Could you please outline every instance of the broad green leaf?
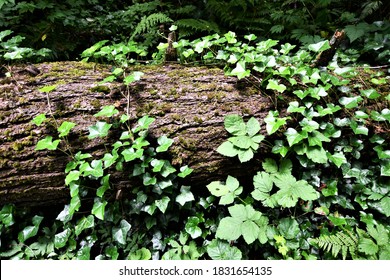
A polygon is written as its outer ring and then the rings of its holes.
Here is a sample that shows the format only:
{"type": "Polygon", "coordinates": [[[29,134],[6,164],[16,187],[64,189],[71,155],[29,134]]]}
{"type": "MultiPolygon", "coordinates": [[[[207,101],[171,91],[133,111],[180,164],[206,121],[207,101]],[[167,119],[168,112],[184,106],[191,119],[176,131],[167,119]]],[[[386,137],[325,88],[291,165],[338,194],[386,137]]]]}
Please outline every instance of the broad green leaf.
{"type": "Polygon", "coordinates": [[[246,222],[245,220],[241,226],[241,228],[243,237],[246,243],[249,244],[253,243],[258,238],[260,231],[260,230],[257,224],[252,221],[248,220],[246,222]]]}
{"type": "Polygon", "coordinates": [[[302,134],[298,132],[293,128],[288,128],[284,135],[286,135],[287,139],[288,142],[290,147],[300,142],[305,138],[302,134]]]}
{"type": "Polygon", "coordinates": [[[163,135],[158,138],[157,141],[159,145],[156,149],[157,152],[163,152],[167,151],[169,147],[173,144],[174,140],[167,137],[168,136],[163,135]]]}
{"type": "Polygon", "coordinates": [[[390,160],[388,159],[386,159],[382,161],[381,166],[381,176],[390,176],[390,160]]]}
{"type": "Polygon", "coordinates": [[[190,190],[191,187],[189,186],[181,186],[180,190],[180,194],[176,197],[175,201],[179,203],[179,204],[183,206],[188,202],[194,201],[195,200],[194,196],[190,190]]]}
{"type": "Polygon", "coordinates": [[[279,84],[279,82],[278,81],[274,79],[270,79],[268,82],[266,89],[270,89],[278,91],[279,93],[283,93],[287,88],[284,84],[279,84]]]}
{"type": "Polygon", "coordinates": [[[228,192],[229,194],[229,187],[224,184],[221,183],[223,182],[217,181],[213,181],[206,186],[212,195],[219,197],[227,194],[228,192]]]}
{"type": "Polygon", "coordinates": [[[58,139],[53,141],[52,138],[53,140],[52,136],[46,136],[45,138],[39,141],[38,142],[36,146],[35,150],[46,150],[44,149],[51,150],[56,150],[58,145],[61,142],[58,139]]]}
{"type": "Polygon", "coordinates": [[[360,90],[361,94],[370,99],[375,99],[381,96],[376,90],[376,89],[371,88],[371,89],[364,90],[360,90]]]}
{"type": "Polygon", "coordinates": [[[253,183],[255,188],[252,192],[251,194],[254,199],[262,202],[265,206],[273,208],[275,204],[271,197],[270,193],[272,189],[273,185],[272,176],[269,174],[265,172],[259,172],[255,175],[253,179],[253,183]]]}
{"type": "Polygon", "coordinates": [[[323,51],[331,48],[329,43],[330,42],[326,40],[317,43],[308,45],[308,49],[314,52],[321,52],[323,51]]]}
{"type": "Polygon", "coordinates": [[[122,219],[119,225],[119,227],[113,227],[112,230],[112,236],[114,240],[115,241],[122,245],[126,245],[127,242],[126,241],[129,230],[130,232],[131,226],[126,220],[122,219]]]}
{"type": "Polygon", "coordinates": [[[246,125],[246,130],[248,135],[251,137],[255,136],[260,130],[261,129],[260,124],[257,119],[256,119],[253,117],[251,117],[248,121],[246,125]]]}
{"type": "Polygon", "coordinates": [[[58,129],[58,132],[60,132],[59,137],[67,136],[72,128],[76,126],[76,124],[72,122],[64,121],[58,129]]]}
{"type": "Polygon", "coordinates": [[[65,184],[68,185],[72,182],[75,181],[79,180],[80,175],[81,175],[80,171],[76,170],[73,170],[69,172],[65,179],[65,184]]]}
{"type": "Polygon", "coordinates": [[[375,227],[373,224],[369,224],[368,226],[367,224],[367,231],[371,237],[372,236],[375,239],[377,244],[380,246],[385,246],[389,244],[389,234],[385,227],[381,224],[377,224],[375,227]]]}
{"type": "Polygon", "coordinates": [[[318,130],[319,126],[319,125],[316,121],[310,120],[306,118],[303,119],[303,120],[298,123],[301,125],[303,131],[312,132],[318,130]]]}
{"type": "Polygon", "coordinates": [[[237,135],[246,135],[246,124],[245,124],[243,119],[241,116],[233,114],[234,115],[229,115],[225,116],[224,120],[224,124],[225,128],[230,134],[237,135]]]}
{"type": "Polygon", "coordinates": [[[99,198],[95,198],[95,199],[91,212],[94,215],[99,219],[102,220],[104,220],[105,212],[105,208],[108,202],[99,198]]]}
{"type": "Polygon", "coordinates": [[[187,177],[187,176],[193,172],[193,169],[189,168],[186,164],[186,166],[182,166],[180,169],[180,174],[179,172],[178,177],[183,178],[187,177]]]}
{"type": "Polygon", "coordinates": [[[245,61],[241,60],[242,61],[238,61],[235,68],[230,72],[230,75],[233,75],[237,76],[238,79],[241,79],[250,76],[250,70],[247,70],[246,68],[245,61]]]}
{"type": "Polygon", "coordinates": [[[239,151],[239,149],[235,148],[235,147],[231,142],[227,141],[226,141],[220,145],[217,149],[217,152],[225,156],[232,157],[238,155],[239,151]]]}
{"type": "Polygon", "coordinates": [[[380,204],[386,217],[390,217],[390,196],[387,196],[382,199],[381,198],[380,204]]]}
{"type": "Polygon", "coordinates": [[[220,222],[217,229],[216,233],[216,237],[222,239],[227,240],[229,241],[238,239],[241,235],[242,233],[241,226],[243,221],[239,219],[231,217],[224,217],[220,222]]]}
{"type": "Polygon", "coordinates": [[[143,149],[139,149],[135,150],[132,148],[128,148],[124,150],[121,153],[123,156],[126,162],[133,161],[133,160],[141,158],[143,155],[144,150],[143,149]]]}
{"type": "Polygon", "coordinates": [[[270,158],[266,158],[264,162],[263,161],[262,166],[266,173],[267,172],[273,174],[278,172],[278,166],[275,160],[270,158]]]}
{"type": "Polygon", "coordinates": [[[227,40],[228,44],[233,44],[237,43],[237,41],[235,32],[229,31],[228,33],[224,34],[224,35],[227,40]]]}
{"type": "Polygon", "coordinates": [[[333,224],[334,226],[338,226],[345,225],[347,224],[346,219],[342,217],[337,217],[333,215],[329,215],[328,218],[333,224]]]}
{"type": "Polygon", "coordinates": [[[118,114],[119,112],[115,107],[114,105],[107,105],[109,106],[104,106],[99,112],[94,115],[96,117],[104,116],[107,117],[112,117],[114,115],[118,114]]]}
{"type": "Polygon", "coordinates": [[[207,246],[207,252],[209,256],[212,260],[241,260],[242,258],[242,254],[241,252],[237,247],[233,246],[226,242],[218,239],[213,239],[207,246]]]}
{"type": "Polygon", "coordinates": [[[289,150],[289,147],[285,146],[284,147],[284,142],[281,140],[275,140],[274,144],[272,148],[272,153],[276,154],[280,154],[283,157],[285,157],[287,154],[289,150]]]}
{"type": "Polygon", "coordinates": [[[293,218],[283,218],[279,220],[279,224],[277,227],[277,228],[282,236],[286,239],[295,239],[298,235],[300,232],[300,230],[298,222],[293,218]]]}
{"type": "Polygon", "coordinates": [[[358,249],[359,251],[368,255],[374,255],[378,252],[379,248],[378,248],[377,244],[375,244],[373,240],[366,238],[360,238],[359,240],[358,249]]]}
{"type": "Polygon", "coordinates": [[[254,142],[253,141],[250,136],[242,135],[241,136],[237,136],[231,137],[228,139],[233,145],[241,149],[247,150],[248,149],[249,149],[254,142]]]}
{"type": "Polygon", "coordinates": [[[101,137],[102,138],[108,135],[108,132],[112,125],[113,124],[107,124],[109,123],[99,121],[99,122],[95,123],[97,124],[90,127],[89,128],[89,133],[88,137],[89,139],[93,139],[97,137],[101,137]]]}
{"type": "Polygon", "coordinates": [[[144,186],[153,185],[155,185],[157,182],[157,178],[155,176],[151,176],[151,174],[147,172],[143,174],[143,182],[144,186]]]}
{"type": "Polygon", "coordinates": [[[323,163],[323,164],[327,163],[328,159],[327,153],[326,152],[322,147],[314,146],[312,147],[308,147],[306,151],[306,154],[309,159],[316,163],[323,163]]]}
{"type": "Polygon", "coordinates": [[[264,120],[266,124],[266,129],[268,134],[270,135],[276,132],[282,126],[286,124],[286,119],[288,118],[277,118],[277,117],[279,113],[276,111],[269,111],[267,116],[264,120]]]}
{"type": "Polygon", "coordinates": [[[189,217],[185,225],[185,231],[192,236],[190,237],[194,239],[201,236],[202,235],[202,231],[200,227],[198,227],[199,222],[200,224],[200,220],[199,218],[194,216],[195,217],[189,217]]]}
{"type": "Polygon", "coordinates": [[[339,103],[342,105],[344,105],[346,109],[356,108],[358,106],[359,102],[363,100],[364,99],[360,96],[356,96],[354,97],[342,97],[339,99],[339,103]]]}
{"type": "Polygon", "coordinates": [[[41,88],[37,89],[41,92],[44,93],[48,93],[55,90],[57,86],[58,85],[53,85],[49,86],[45,86],[41,88]]]}
{"type": "Polygon", "coordinates": [[[331,153],[327,152],[326,153],[326,154],[329,160],[333,162],[338,168],[340,168],[342,164],[347,162],[347,160],[345,156],[342,152],[336,152],[336,153],[332,155],[331,153]]]}
{"type": "Polygon", "coordinates": [[[40,114],[33,118],[33,120],[31,122],[37,125],[38,126],[39,126],[47,119],[45,114],[43,113],[40,114]]]}
{"type": "Polygon", "coordinates": [[[141,78],[144,74],[143,72],[136,71],[134,72],[130,75],[126,76],[124,79],[124,83],[125,85],[129,85],[129,84],[134,82],[140,80],[141,78]]]}
{"type": "Polygon", "coordinates": [[[102,178],[100,182],[101,186],[97,189],[96,194],[96,196],[102,198],[105,192],[110,188],[109,179],[111,174],[107,174],[102,178]]]}
{"type": "Polygon", "coordinates": [[[150,260],[152,257],[150,250],[146,248],[142,248],[140,249],[139,249],[134,252],[130,253],[128,257],[126,258],[129,260],[150,260]]]}
{"type": "Polygon", "coordinates": [[[142,118],[138,120],[138,125],[133,131],[134,133],[138,132],[142,130],[147,130],[151,124],[155,121],[155,118],[154,118],[147,116],[143,116],[142,118]]]}
{"type": "Polygon", "coordinates": [[[14,210],[14,206],[9,204],[7,204],[3,206],[0,212],[0,222],[7,227],[13,225],[15,222],[13,214],[14,210]]]}
{"type": "Polygon", "coordinates": [[[88,217],[84,217],[80,219],[75,227],[75,232],[76,236],[80,235],[81,232],[86,229],[94,227],[94,217],[91,215],[86,216],[88,217]]]}
{"type": "Polygon", "coordinates": [[[321,207],[317,207],[314,209],[314,213],[318,214],[319,215],[325,216],[329,214],[329,210],[328,208],[324,206],[319,206],[321,207]]]}
{"type": "Polygon", "coordinates": [[[18,238],[19,242],[23,243],[28,239],[35,236],[38,233],[39,227],[43,219],[43,217],[36,215],[32,218],[32,222],[33,226],[28,226],[24,228],[20,233],[19,231],[18,238]]]}
{"type": "Polygon", "coordinates": [[[169,204],[170,200],[171,199],[167,196],[163,196],[165,197],[162,197],[162,199],[157,200],[156,199],[155,204],[159,209],[162,213],[166,213],[165,212],[169,204]]]}
{"type": "Polygon", "coordinates": [[[54,245],[56,249],[59,249],[64,247],[68,241],[69,238],[72,232],[71,229],[68,228],[63,231],[59,233],[54,236],[54,245]]]}
{"type": "Polygon", "coordinates": [[[238,155],[238,159],[239,157],[240,162],[246,162],[250,160],[254,157],[254,153],[253,153],[252,149],[247,149],[249,150],[239,150],[238,155]]]}

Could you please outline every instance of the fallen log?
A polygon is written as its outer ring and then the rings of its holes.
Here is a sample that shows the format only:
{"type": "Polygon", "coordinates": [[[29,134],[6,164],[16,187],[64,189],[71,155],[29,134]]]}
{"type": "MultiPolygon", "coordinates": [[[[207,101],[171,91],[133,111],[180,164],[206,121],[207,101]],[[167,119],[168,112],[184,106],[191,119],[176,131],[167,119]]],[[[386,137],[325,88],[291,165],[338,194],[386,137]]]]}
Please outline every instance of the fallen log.
{"type": "MultiPolygon", "coordinates": [[[[36,65],[40,72],[36,75],[17,67],[10,69],[12,76],[0,78],[0,204],[11,203],[26,205],[48,205],[57,204],[68,200],[69,191],[64,183],[66,163],[70,161],[69,157],[59,151],[36,151],[35,146],[38,141],[48,135],[56,136],[54,127],[46,126],[38,127],[30,121],[41,112],[49,115],[48,98],[50,103],[50,108],[57,122],[71,121],[77,124],[69,138],[72,150],[100,154],[104,151],[104,143],[114,139],[101,139],[87,140],[88,127],[98,121],[93,115],[106,105],[115,105],[120,111],[126,109],[127,101],[119,92],[122,88],[120,83],[111,83],[100,87],[98,83],[111,74],[109,66],[89,64],[80,62],[58,62],[36,65]],[[56,89],[47,95],[38,89],[49,85],[56,85],[56,89]]],[[[164,65],[162,66],[138,66],[132,70],[145,72],[142,79],[131,85],[130,114],[135,119],[147,114],[156,118],[150,129],[150,137],[156,138],[164,134],[173,139],[175,144],[168,150],[168,155],[175,166],[188,165],[195,170],[186,181],[194,188],[204,188],[211,180],[220,179],[227,174],[245,177],[258,167],[253,164],[240,165],[236,158],[227,158],[217,153],[216,149],[228,136],[223,125],[224,115],[236,113],[245,117],[254,116],[261,122],[264,135],[265,126],[262,121],[273,103],[252,84],[239,81],[233,77],[226,77],[221,69],[204,67],[188,67],[177,65],[164,65]]],[[[114,187],[131,186],[132,181],[123,174],[117,176],[114,182],[114,187]]]]}

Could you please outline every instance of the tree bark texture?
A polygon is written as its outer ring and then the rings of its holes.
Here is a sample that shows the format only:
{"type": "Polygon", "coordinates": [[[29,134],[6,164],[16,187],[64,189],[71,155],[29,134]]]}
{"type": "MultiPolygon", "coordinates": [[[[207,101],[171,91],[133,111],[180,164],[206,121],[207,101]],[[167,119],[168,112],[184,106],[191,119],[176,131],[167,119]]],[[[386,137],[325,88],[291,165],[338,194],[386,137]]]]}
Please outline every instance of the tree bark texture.
{"type": "MultiPolygon", "coordinates": [[[[78,62],[58,62],[36,65],[41,72],[36,76],[18,67],[11,69],[13,76],[0,78],[0,204],[11,203],[26,205],[50,205],[67,201],[69,191],[64,183],[65,174],[64,169],[70,158],[60,151],[36,151],[35,146],[38,141],[49,135],[54,138],[57,134],[53,125],[48,124],[38,127],[30,121],[40,113],[53,114],[57,122],[71,121],[77,124],[68,137],[73,151],[82,151],[97,155],[105,153],[105,144],[117,140],[112,138],[88,140],[88,127],[96,123],[97,119],[93,115],[106,105],[115,105],[119,111],[126,110],[127,101],[120,93],[121,83],[114,83],[98,87],[98,83],[111,73],[111,67],[106,65],[97,65],[78,62]],[[47,94],[37,90],[47,85],[56,85],[56,89],[47,94]]],[[[245,117],[255,116],[261,123],[264,134],[265,128],[263,120],[272,105],[270,99],[259,91],[253,84],[242,82],[233,77],[226,77],[221,69],[204,67],[188,67],[177,65],[163,65],[161,66],[137,66],[133,70],[144,72],[144,76],[130,87],[131,95],[130,108],[131,116],[135,119],[147,115],[157,118],[150,128],[150,138],[156,138],[164,134],[173,139],[174,143],[168,151],[168,155],[176,167],[187,165],[195,170],[185,182],[195,188],[204,188],[212,180],[221,179],[228,174],[239,177],[247,177],[257,168],[257,164],[239,164],[238,159],[224,157],[217,153],[216,149],[228,136],[223,124],[224,115],[236,113],[245,117]]],[[[132,181],[123,174],[115,177],[113,187],[131,186],[132,181]]]]}

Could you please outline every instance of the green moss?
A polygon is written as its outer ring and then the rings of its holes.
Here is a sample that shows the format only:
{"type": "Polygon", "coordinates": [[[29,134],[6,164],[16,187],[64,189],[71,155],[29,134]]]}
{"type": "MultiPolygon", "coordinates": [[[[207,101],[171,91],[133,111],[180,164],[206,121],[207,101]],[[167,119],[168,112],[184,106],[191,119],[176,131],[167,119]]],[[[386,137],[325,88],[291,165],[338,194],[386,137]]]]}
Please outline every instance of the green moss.
{"type": "Polygon", "coordinates": [[[90,105],[94,107],[92,108],[99,109],[101,108],[101,104],[100,100],[96,99],[92,99],[94,100],[91,100],[90,105]]]}
{"type": "Polygon", "coordinates": [[[110,88],[108,86],[102,85],[99,85],[95,86],[90,89],[92,93],[93,92],[101,92],[107,94],[111,93],[110,92],[110,88]]]}
{"type": "Polygon", "coordinates": [[[195,116],[193,120],[195,120],[193,121],[199,124],[202,124],[203,123],[203,119],[197,116],[195,116]]]}
{"type": "Polygon", "coordinates": [[[182,137],[179,137],[179,142],[181,146],[187,150],[194,151],[198,150],[197,149],[197,147],[195,141],[190,139],[186,139],[182,137]]]}

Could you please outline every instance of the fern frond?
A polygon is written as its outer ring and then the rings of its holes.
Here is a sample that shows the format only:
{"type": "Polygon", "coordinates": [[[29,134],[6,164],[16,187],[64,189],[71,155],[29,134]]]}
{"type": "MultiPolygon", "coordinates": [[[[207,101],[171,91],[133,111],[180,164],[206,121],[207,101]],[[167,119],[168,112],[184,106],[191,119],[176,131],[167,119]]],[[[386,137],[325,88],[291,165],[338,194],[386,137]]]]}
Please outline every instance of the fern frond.
{"type": "Polygon", "coordinates": [[[340,231],[335,234],[331,235],[322,235],[318,238],[312,239],[312,242],[318,245],[322,249],[328,252],[332,252],[333,257],[337,257],[341,253],[343,259],[345,260],[347,256],[348,252],[354,258],[356,254],[358,247],[358,239],[356,235],[350,231],[346,230],[344,231],[340,231]]]}
{"type": "Polygon", "coordinates": [[[181,19],[175,22],[175,23],[179,28],[180,33],[180,38],[192,35],[195,33],[203,32],[214,33],[219,33],[219,29],[217,24],[213,22],[205,20],[199,19],[181,19]]]}
{"type": "Polygon", "coordinates": [[[154,13],[148,16],[144,16],[141,20],[137,25],[135,29],[130,38],[131,41],[135,36],[136,36],[140,34],[144,34],[148,32],[152,29],[157,27],[157,24],[165,23],[174,21],[171,18],[166,15],[162,13],[154,13]]]}

